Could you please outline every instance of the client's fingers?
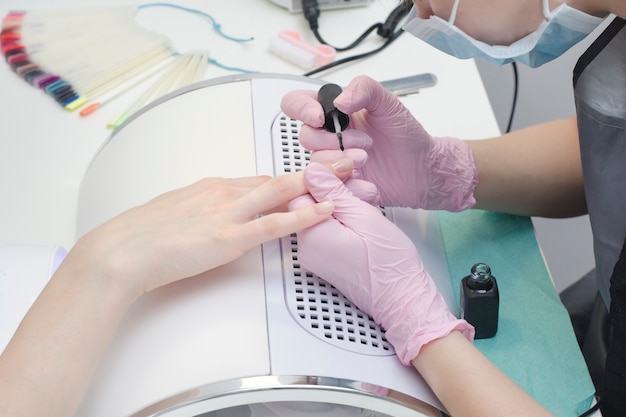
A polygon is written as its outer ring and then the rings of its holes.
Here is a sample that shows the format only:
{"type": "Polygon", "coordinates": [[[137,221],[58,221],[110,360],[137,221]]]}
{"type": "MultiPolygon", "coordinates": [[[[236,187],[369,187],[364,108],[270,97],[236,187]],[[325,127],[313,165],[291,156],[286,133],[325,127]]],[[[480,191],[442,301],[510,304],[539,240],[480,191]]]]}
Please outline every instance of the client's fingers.
{"type": "Polygon", "coordinates": [[[274,213],[260,217],[252,221],[245,223],[238,228],[236,239],[240,240],[241,247],[248,249],[271,240],[292,234],[299,231],[310,227],[330,217],[334,209],[332,201],[323,201],[318,203],[297,208],[293,211],[274,213]]]}
{"type": "Polygon", "coordinates": [[[291,212],[292,211],[305,207],[313,205],[317,203],[310,194],[306,194],[291,200],[288,204],[288,208],[291,212]]]}
{"type": "MultiPolygon", "coordinates": [[[[264,182],[249,192],[238,199],[233,204],[233,209],[235,213],[246,218],[251,218],[270,211],[287,203],[291,200],[308,192],[303,179],[303,171],[294,173],[278,176],[264,182]]],[[[354,161],[345,158],[331,164],[327,164],[332,171],[332,175],[339,177],[342,180],[348,178],[354,169],[354,161]]]]}

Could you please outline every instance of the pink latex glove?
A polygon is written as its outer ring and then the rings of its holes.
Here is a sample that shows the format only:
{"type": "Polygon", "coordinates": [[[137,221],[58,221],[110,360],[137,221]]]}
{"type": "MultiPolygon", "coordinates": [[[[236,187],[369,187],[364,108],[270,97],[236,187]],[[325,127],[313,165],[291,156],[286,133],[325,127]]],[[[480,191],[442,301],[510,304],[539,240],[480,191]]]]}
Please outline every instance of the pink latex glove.
{"type": "Polygon", "coordinates": [[[348,188],[320,163],[311,163],[304,171],[305,182],[310,194],[298,198],[290,203],[290,210],[320,201],[332,200],[335,206],[333,217],[298,233],[298,257],[303,267],[316,274],[331,284],[363,311],[371,315],[376,322],[386,330],[386,338],[394,347],[403,364],[408,365],[419,353],[422,347],[431,341],[445,336],[454,330],[460,330],[469,340],[473,340],[474,328],[465,321],[458,319],[453,315],[427,272],[413,243],[396,225],[391,222],[375,207],[355,197],[348,188]]]}
{"type": "Polygon", "coordinates": [[[471,152],[467,144],[460,139],[448,137],[431,137],[394,94],[390,92],[377,82],[366,76],[359,76],[353,80],[334,101],[335,106],[343,112],[350,115],[351,120],[349,128],[343,132],[343,141],[346,151],[340,152],[336,134],[325,131],[322,127],[324,122],[323,110],[317,99],[317,91],[296,91],[288,93],[282,100],[281,107],[285,114],[304,123],[299,135],[300,142],[306,148],[313,151],[312,161],[329,162],[345,157],[353,158],[357,166],[356,176],[375,184],[379,190],[381,198],[379,203],[386,206],[407,207],[438,210],[459,211],[472,207],[476,203],[473,194],[478,182],[478,177],[471,152]]]}

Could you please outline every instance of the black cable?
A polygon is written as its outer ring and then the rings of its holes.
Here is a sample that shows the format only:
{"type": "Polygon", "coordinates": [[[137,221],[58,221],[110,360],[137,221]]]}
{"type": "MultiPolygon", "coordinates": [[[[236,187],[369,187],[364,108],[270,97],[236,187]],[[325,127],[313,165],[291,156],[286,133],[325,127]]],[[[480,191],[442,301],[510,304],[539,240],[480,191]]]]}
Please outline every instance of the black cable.
{"type": "Polygon", "coordinates": [[[382,25],[379,23],[377,23],[368,28],[366,31],[353,42],[347,46],[343,47],[338,47],[330,44],[325,41],[321,36],[317,29],[312,29],[312,32],[318,41],[323,44],[333,47],[336,51],[341,52],[349,50],[354,48],[359,45],[362,41],[366,39],[368,35],[376,29],[377,29],[382,25]]]}
{"type": "Polygon", "coordinates": [[[401,35],[405,32],[401,29],[397,31],[389,38],[379,47],[373,50],[363,53],[347,57],[340,59],[328,64],[314,69],[302,75],[305,76],[309,76],[314,75],[320,72],[336,67],[340,65],[360,59],[365,58],[379,52],[387,47],[401,35]]]}
{"type": "Polygon", "coordinates": [[[509,133],[511,130],[513,120],[516,109],[517,101],[518,97],[519,81],[517,66],[516,62],[512,62],[511,65],[513,70],[514,82],[513,96],[512,105],[507,126],[505,133],[509,133]]]}
{"type": "Polygon", "coordinates": [[[340,52],[349,50],[355,48],[376,29],[378,35],[386,39],[390,39],[394,34],[395,29],[398,24],[408,13],[410,9],[403,4],[396,7],[389,15],[384,23],[378,23],[374,24],[364,31],[357,39],[347,46],[343,47],[337,47],[332,45],[325,41],[319,32],[319,25],[318,21],[320,12],[317,0],[302,0],[302,6],[303,14],[308,23],[313,34],[320,43],[333,47],[336,51],[340,52]]]}
{"type": "Polygon", "coordinates": [[[319,26],[318,23],[318,19],[320,15],[320,11],[318,5],[318,0],[302,0],[302,6],[303,14],[305,18],[309,24],[311,30],[317,30],[319,26]]]}

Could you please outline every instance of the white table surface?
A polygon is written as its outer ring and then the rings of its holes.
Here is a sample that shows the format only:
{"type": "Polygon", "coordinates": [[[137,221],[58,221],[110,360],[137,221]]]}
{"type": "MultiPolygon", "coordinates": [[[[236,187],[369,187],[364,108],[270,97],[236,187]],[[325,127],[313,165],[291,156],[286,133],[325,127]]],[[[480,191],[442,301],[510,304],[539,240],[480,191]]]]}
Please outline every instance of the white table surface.
{"type": "MultiPolygon", "coordinates": [[[[87,117],[81,118],[77,112],[68,112],[40,90],[26,83],[10,70],[6,63],[0,63],[0,191],[2,195],[0,211],[0,243],[57,244],[69,249],[75,241],[75,225],[78,191],[81,179],[93,156],[111,133],[106,124],[117,113],[126,109],[139,93],[129,93],[87,117]]],[[[431,133],[469,138],[490,136],[500,133],[474,62],[455,59],[439,52],[409,34],[404,34],[391,46],[377,55],[315,76],[345,86],[355,75],[368,74],[379,81],[427,72],[433,72],[438,80],[437,85],[402,99],[431,133]]],[[[316,43],[301,14],[292,14],[267,0],[216,0],[196,1],[186,0],[173,3],[210,13],[229,35],[241,37],[254,36],[255,40],[242,46],[226,40],[217,35],[207,20],[185,12],[168,8],[150,8],[141,10],[137,17],[138,23],[153,30],[165,33],[181,52],[201,48],[209,48],[214,58],[225,64],[263,72],[301,74],[305,71],[268,52],[269,40],[283,29],[299,30],[310,44],[316,43]]],[[[372,23],[383,21],[397,2],[390,0],[378,0],[366,7],[321,12],[320,31],[327,41],[341,46],[349,43],[372,23]]],[[[40,0],[3,0],[0,4],[0,12],[4,17],[9,10],[29,10],[52,7],[51,2],[40,0]]],[[[57,0],[53,7],[75,7],[90,5],[142,4],[146,2],[111,0],[57,0]]],[[[205,79],[234,74],[210,64],[207,69],[205,79]]],[[[371,49],[381,44],[381,38],[372,35],[357,52],[371,49]]],[[[338,57],[349,56],[354,52],[343,52],[338,57]]]]}

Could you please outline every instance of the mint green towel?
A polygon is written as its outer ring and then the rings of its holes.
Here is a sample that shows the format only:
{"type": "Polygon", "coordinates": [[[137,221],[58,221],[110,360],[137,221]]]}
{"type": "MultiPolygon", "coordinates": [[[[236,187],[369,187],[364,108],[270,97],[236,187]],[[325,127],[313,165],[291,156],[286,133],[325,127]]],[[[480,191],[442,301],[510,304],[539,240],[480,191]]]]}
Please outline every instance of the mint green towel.
{"type": "Polygon", "coordinates": [[[567,312],[562,305],[547,270],[534,233],[532,222],[529,218],[476,210],[470,210],[459,213],[439,212],[439,221],[456,299],[458,304],[461,279],[468,274],[472,265],[478,262],[486,262],[490,267],[499,285],[500,301],[498,332],[494,338],[475,341],[475,345],[493,362],[540,403],[559,417],[575,417],[590,407],[595,390],[576,340],[567,312]]]}

